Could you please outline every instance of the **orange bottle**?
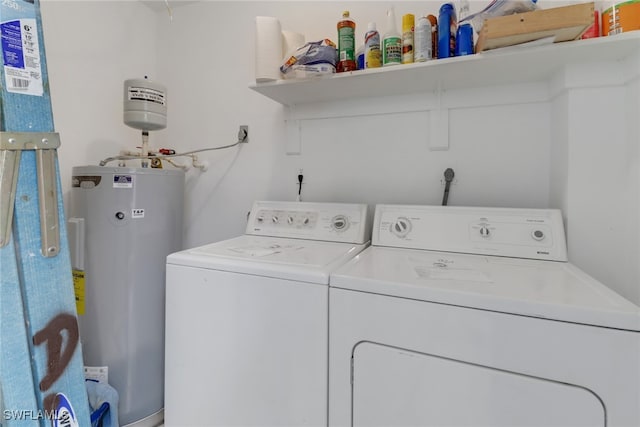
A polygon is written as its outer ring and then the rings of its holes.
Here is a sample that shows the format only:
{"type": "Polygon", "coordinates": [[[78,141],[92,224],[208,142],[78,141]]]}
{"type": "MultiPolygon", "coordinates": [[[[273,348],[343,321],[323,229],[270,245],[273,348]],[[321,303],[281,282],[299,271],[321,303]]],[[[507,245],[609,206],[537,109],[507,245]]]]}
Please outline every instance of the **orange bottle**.
{"type": "Polygon", "coordinates": [[[356,71],[357,67],[355,55],[355,31],[356,25],[354,21],[349,18],[349,11],[344,11],[342,15],[342,20],[339,21],[337,25],[338,35],[338,62],[336,68],[336,72],[356,71]]]}
{"type": "Polygon", "coordinates": [[[438,25],[437,18],[433,15],[429,14],[426,18],[430,21],[432,32],[432,58],[434,59],[438,58],[437,54],[438,40],[438,25]]]}

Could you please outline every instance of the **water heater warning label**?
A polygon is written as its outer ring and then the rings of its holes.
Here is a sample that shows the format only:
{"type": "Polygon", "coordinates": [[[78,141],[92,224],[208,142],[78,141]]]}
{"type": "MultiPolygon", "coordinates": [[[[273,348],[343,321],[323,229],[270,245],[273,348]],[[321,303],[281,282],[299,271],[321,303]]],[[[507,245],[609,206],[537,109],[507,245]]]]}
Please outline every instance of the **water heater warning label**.
{"type": "Polygon", "coordinates": [[[146,87],[136,87],[132,86],[128,88],[128,101],[145,101],[154,103],[159,104],[164,106],[166,102],[165,99],[165,93],[161,91],[146,87]]]}
{"type": "Polygon", "coordinates": [[[0,23],[0,28],[6,88],[8,92],[37,96],[43,96],[43,80],[37,30],[35,19],[19,19],[0,23]]]}
{"type": "Polygon", "coordinates": [[[77,315],[85,315],[85,272],[81,270],[74,269],[72,272],[73,276],[74,289],[76,304],[77,315]]]}
{"type": "Polygon", "coordinates": [[[113,182],[113,188],[133,188],[133,176],[131,175],[114,175],[113,182]]]}

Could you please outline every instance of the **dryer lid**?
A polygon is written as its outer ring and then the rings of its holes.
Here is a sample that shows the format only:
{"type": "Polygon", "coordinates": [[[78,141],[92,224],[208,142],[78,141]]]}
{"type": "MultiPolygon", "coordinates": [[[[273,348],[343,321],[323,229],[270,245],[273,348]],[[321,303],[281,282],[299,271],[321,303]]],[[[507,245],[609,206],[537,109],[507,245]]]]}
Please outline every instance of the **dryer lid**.
{"type": "Polygon", "coordinates": [[[367,244],[357,244],[259,236],[245,235],[169,255],[167,263],[194,267],[293,280],[322,284],[328,284],[329,274],[365,248],[367,244]]]}
{"type": "Polygon", "coordinates": [[[371,246],[331,275],[331,287],[431,302],[540,318],[627,330],[640,331],[640,308],[611,290],[570,263],[463,254],[409,249],[371,246]]]}

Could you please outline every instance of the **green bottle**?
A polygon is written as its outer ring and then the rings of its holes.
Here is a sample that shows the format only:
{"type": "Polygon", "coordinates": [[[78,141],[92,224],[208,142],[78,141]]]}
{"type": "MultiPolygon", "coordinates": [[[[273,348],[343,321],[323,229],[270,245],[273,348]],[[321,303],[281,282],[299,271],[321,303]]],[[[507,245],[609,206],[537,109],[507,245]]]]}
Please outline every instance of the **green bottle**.
{"type": "Polygon", "coordinates": [[[383,66],[388,66],[402,63],[402,38],[396,28],[394,7],[393,7],[387,11],[387,31],[383,37],[382,49],[383,57],[383,66]]]}

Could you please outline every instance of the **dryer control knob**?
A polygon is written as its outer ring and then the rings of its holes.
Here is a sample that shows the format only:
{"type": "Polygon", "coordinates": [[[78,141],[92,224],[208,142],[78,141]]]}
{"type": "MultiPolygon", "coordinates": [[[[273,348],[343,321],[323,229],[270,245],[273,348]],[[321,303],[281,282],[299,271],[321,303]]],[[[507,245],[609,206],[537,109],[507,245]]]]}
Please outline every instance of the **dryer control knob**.
{"type": "Polygon", "coordinates": [[[337,215],[331,219],[331,226],[334,230],[338,231],[342,231],[346,230],[349,226],[349,222],[348,218],[344,215],[337,215]]]}
{"type": "Polygon", "coordinates": [[[534,230],[531,234],[534,240],[539,241],[543,240],[545,237],[545,235],[543,231],[539,230],[534,230]]]}
{"type": "Polygon", "coordinates": [[[412,227],[411,222],[408,218],[400,217],[392,224],[391,228],[391,232],[397,236],[402,238],[407,236],[407,234],[411,231],[412,227]]]}
{"type": "Polygon", "coordinates": [[[294,218],[290,216],[288,216],[287,218],[287,222],[290,226],[291,225],[294,223],[294,218]]]}
{"type": "Polygon", "coordinates": [[[482,226],[479,231],[480,235],[484,238],[488,238],[490,235],[490,230],[486,226],[482,226]]]}
{"type": "Polygon", "coordinates": [[[276,224],[279,222],[279,218],[276,216],[272,216],[272,221],[275,225],[276,224]]]}

